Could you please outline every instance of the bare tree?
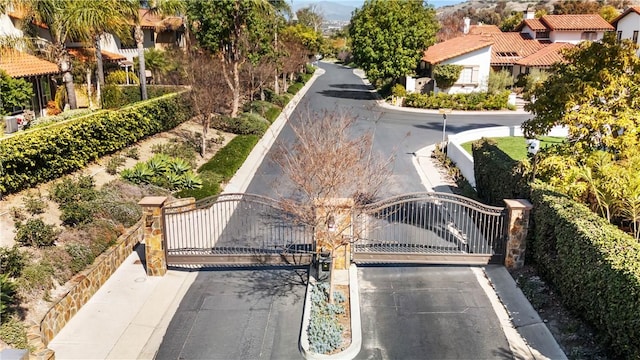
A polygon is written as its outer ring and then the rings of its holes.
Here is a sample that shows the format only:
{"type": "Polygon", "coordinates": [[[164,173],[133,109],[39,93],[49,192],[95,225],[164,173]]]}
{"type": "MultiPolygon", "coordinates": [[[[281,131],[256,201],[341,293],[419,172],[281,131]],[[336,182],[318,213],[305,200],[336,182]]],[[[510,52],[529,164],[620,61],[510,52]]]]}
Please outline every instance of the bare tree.
{"type": "Polygon", "coordinates": [[[220,68],[214,58],[209,52],[202,51],[192,51],[185,53],[182,61],[183,74],[187,83],[190,88],[189,95],[193,108],[195,116],[200,119],[202,126],[202,135],[200,147],[201,155],[205,156],[207,145],[207,134],[213,117],[221,113],[225,113],[229,111],[228,106],[230,99],[228,92],[217,90],[225,87],[225,80],[220,68]]]}
{"type": "Polygon", "coordinates": [[[374,132],[366,132],[358,135],[353,128],[356,118],[345,112],[335,112],[313,113],[308,110],[300,122],[292,126],[296,139],[295,143],[280,146],[274,159],[291,182],[295,190],[294,196],[280,199],[282,207],[300,223],[316,229],[316,238],[317,251],[328,251],[332,259],[330,275],[329,298],[333,304],[333,270],[337,251],[358,237],[348,219],[341,218],[339,214],[352,211],[360,204],[360,199],[375,197],[390,174],[390,165],[394,156],[385,157],[373,153],[372,148],[374,132]],[[356,200],[344,201],[344,197],[356,200]]]}

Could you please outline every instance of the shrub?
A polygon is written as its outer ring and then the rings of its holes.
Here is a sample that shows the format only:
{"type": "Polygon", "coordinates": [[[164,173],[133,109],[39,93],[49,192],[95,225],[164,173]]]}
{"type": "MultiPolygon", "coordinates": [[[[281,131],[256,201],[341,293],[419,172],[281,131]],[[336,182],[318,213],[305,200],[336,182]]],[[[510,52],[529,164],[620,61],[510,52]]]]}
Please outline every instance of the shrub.
{"type": "Polygon", "coordinates": [[[0,161],[3,165],[0,169],[0,193],[12,193],[56,178],[81,168],[102,156],[125,148],[146,136],[171,129],[191,117],[192,111],[187,98],[181,94],[174,94],[147,101],[115,111],[101,111],[57,126],[41,128],[20,133],[0,142],[0,161]]]}
{"type": "Polygon", "coordinates": [[[463,66],[459,65],[447,64],[437,64],[433,70],[433,76],[436,82],[436,85],[441,89],[446,89],[450,87],[459,79],[463,66]]]}
{"type": "Polygon", "coordinates": [[[14,278],[18,277],[21,273],[26,263],[26,257],[24,253],[20,250],[18,246],[14,246],[12,247],[0,247],[0,274],[5,274],[9,276],[14,278]]]}
{"type": "Polygon", "coordinates": [[[114,175],[118,172],[118,168],[125,164],[126,161],[124,157],[120,156],[112,156],[108,161],[106,167],[106,172],[109,174],[114,175]]]}
{"type": "Polygon", "coordinates": [[[133,72],[128,72],[121,70],[116,70],[108,74],[105,79],[105,83],[108,85],[127,85],[127,75],[129,80],[129,84],[139,84],[139,79],[137,75],[133,72]]]}
{"type": "Polygon", "coordinates": [[[6,317],[11,314],[15,311],[15,307],[18,303],[17,292],[17,285],[9,276],[9,274],[0,274],[0,321],[4,322],[6,317]]]}
{"type": "Polygon", "coordinates": [[[88,201],[77,201],[65,204],[60,207],[61,212],[60,219],[65,225],[70,226],[76,226],[90,222],[93,218],[94,214],[96,210],[94,202],[88,201]]]}
{"type": "Polygon", "coordinates": [[[256,135],[261,135],[265,133],[268,127],[269,122],[257,114],[244,113],[235,118],[225,116],[215,117],[211,124],[211,127],[216,129],[241,135],[247,135],[251,134],[256,135]]]}
{"type": "Polygon", "coordinates": [[[491,94],[496,94],[501,92],[508,88],[514,84],[513,76],[509,71],[505,70],[495,71],[491,70],[489,75],[488,82],[488,92],[491,94]]]}
{"type": "Polygon", "coordinates": [[[50,100],[47,102],[46,111],[47,116],[54,116],[59,114],[62,112],[60,108],[59,108],[57,104],[54,100],[50,100]]]}
{"type": "Polygon", "coordinates": [[[47,261],[42,261],[38,263],[33,263],[26,266],[17,281],[20,291],[28,294],[50,289],[53,285],[54,267],[47,261]]]}
{"type": "Polygon", "coordinates": [[[265,117],[270,123],[273,123],[278,117],[281,113],[282,111],[283,110],[278,107],[272,107],[266,112],[265,117]]]}
{"type": "Polygon", "coordinates": [[[584,206],[566,197],[543,188],[535,187],[532,193],[534,230],[528,246],[541,273],[559,293],[567,306],[593,325],[610,345],[617,358],[635,359],[640,358],[640,326],[638,326],[638,312],[640,302],[640,243],[584,206]]]}
{"type": "Polygon", "coordinates": [[[94,261],[95,257],[91,249],[87,245],[79,243],[70,243],[65,245],[65,249],[71,258],[69,265],[70,270],[74,273],[77,273],[83,270],[86,266],[91,264],[94,261]]]}
{"type": "Polygon", "coordinates": [[[496,94],[480,93],[458,94],[447,94],[443,93],[431,94],[423,94],[415,93],[407,94],[404,104],[409,107],[435,109],[444,108],[449,108],[457,110],[496,110],[503,109],[508,107],[508,100],[510,92],[508,90],[496,94]]]}
{"type": "Polygon", "coordinates": [[[329,304],[327,295],[328,287],[328,283],[317,283],[312,286],[310,322],[307,330],[309,342],[310,350],[319,354],[326,354],[338,349],[342,346],[342,334],[343,328],[338,322],[335,315],[345,311],[343,306],[339,304],[329,304]]]}
{"type": "Polygon", "coordinates": [[[402,84],[397,84],[393,85],[391,92],[393,96],[398,97],[405,97],[407,94],[407,92],[405,88],[402,84]]]}
{"type": "Polygon", "coordinates": [[[138,147],[131,147],[124,151],[124,156],[135,160],[139,159],[139,151],[138,147]]]}
{"type": "Polygon", "coordinates": [[[133,168],[122,170],[121,177],[125,180],[138,184],[150,184],[172,190],[178,190],[194,188],[198,188],[202,186],[202,182],[200,178],[194,174],[189,163],[184,160],[170,157],[164,154],[158,154],[144,163],[137,163],[133,168]]]}
{"type": "MultiPolygon", "coordinates": [[[[110,108],[108,109],[118,108],[141,101],[141,95],[139,86],[135,85],[106,85],[103,91],[102,100],[104,108],[110,108]]],[[[148,98],[151,99],[184,90],[184,88],[179,86],[161,86],[149,85],[147,88],[148,98]]]]}
{"type": "Polygon", "coordinates": [[[287,92],[288,93],[294,95],[300,91],[304,85],[304,84],[300,82],[296,82],[294,83],[288,87],[287,92]]]}
{"type": "Polygon", "coordinates": [[[223,181],[228,181],[233,176],[243,163],[259,139],[259,137],[255,135],[240,135],[231,140],[228,144],[217,152],[211,160],[201,166],[198,170],[199,174],[208,171],[219,174],[223,177],[223,181]]]}
{"type": "Polygon", "coordinates": [[[90,109],[71,109],[54,116],[50,116],[42,117],[36,119],[31,122],[29,128],[31,129],[43,127],[47,126],[63,121],[84,116],[92,113],[93,111],[90,109]]]}
{"type": "Polygon", "coordinates": [[[478,196],[486,203],[497,206],[504,206],[503,199],[507,199],[528,198],[530,190],[528,184],[528,173],[525,166],[519,162],[514,160],[495,145],[493,141],[484,138],[473,143],[472,147],[474,163],[474,172],[478,196]]]}
{"type": "Polygon", "coordinates": [[[88,201],[96,199],[97,195],[97,191],[95,188],[95,183],[93,177],[81,175],[76,178],[67,177],[59,181],[54,184],[50,195],[52,200],[56,202],[60,205],[64,205],[72,202],[83,201],[88,201]]]}
{"type": "Polygon", "coordinates": [[[192,142],[183,141],[179,141],[176,139],[171,142],[163,144],[158,144],[153,146],[151,151],[155,154],[164,154],[170,157],[181,159],[186,161],[193,167],[196,163],[196,154],[198,151],[198,147],[192,142]]]}
{"type": "Polygon", "coordinates": [[[5,318],[2,319],[0,327],[0,338],[9,345],[14,348],[21,349],[28,349],[29,347],[27,336],[27,332],[25,327],[23,323],[17,318],[14,316],[12,316],[5,319],[5,318]]]}
{"type": "Polygon", "coordinates": [[[37,196],[30,192],[23,197],[23,202],[26,210],[32,215],[36,215],[44,213],[48,206],[46,202],[38,192],[37,196]]]}
{"type": "Polygon", "coordinates": [[[307,63],[306,65],[305,63],[305,73],[308,74],[312,75],[314,74],[316,70],[316,66],[315,66],[311,64],[307,63]]]}
{"type": "Polygon", "coordinates": [[[103,218],[110,219],[128,228],[132,226],[140,220],[142,213],[141,207],[134,202],[108,201],[103,200],[98,203],[97,211],[103,218]]]}
{"type": "Polygon", "coordinates": [[[53,245],[56,239],[57,233],[54,226],[49,224],[45,224],[41,218],[33,218],[28,220],[17,228],[17,232],[15,240],[19,243],[25,246],[42,247],[53,245]]]}

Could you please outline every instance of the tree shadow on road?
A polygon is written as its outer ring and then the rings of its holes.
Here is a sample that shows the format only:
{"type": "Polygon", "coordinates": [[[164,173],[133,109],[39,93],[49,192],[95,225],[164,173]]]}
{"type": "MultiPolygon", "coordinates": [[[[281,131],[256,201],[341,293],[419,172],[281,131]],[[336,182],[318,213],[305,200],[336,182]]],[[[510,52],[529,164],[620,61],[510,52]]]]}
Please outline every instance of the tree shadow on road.
{"type": "Polygon", "coordinates": [[[368,91],[361,91],[339,90],[324,90],[317,93],[327,97],[331,97],[344,99],[363,100],[374,100],[375,98],[374,94],[368,91]]]}

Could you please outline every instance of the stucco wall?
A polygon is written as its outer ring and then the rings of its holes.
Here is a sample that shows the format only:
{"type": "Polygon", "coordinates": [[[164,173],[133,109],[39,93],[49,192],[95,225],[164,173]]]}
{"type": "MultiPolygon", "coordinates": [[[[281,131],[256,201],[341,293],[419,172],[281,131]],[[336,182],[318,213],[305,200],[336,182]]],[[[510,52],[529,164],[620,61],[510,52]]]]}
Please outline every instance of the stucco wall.
{"type": "MultiPolygon", "coordinates": [[[[468,66],[478,66],[478,81],[477,85],[462,84],[455,84],[444,92],[451,94],[477,92],[487,91],[487,86],[490,68],[491,54],[491,46],[489,46],[442,62],[442,64],[450,64],[468,66]]],[[[443,91],[436,87],[436,92],[443,91]]]]}
{"type": "MultiPolygon", "coordinates": [[[[640,31],[640,15],[634,12],[631,12],[618,21],[616,31],[622,31],[622,39],[633,39],[633,31],[640,31]]],[[[640,56],[640,48],[636,53],[640,56]]],[[[640,35],[638,41],[640,44],[640,35]]]]}
{"type": "MultiPolygon", "coordinates": [[[[553,31],[550,34],[550,38],[551,42],[557,42],[577,44],[582,41],[582,31],[571,32],[553,31]]],[[[604,32],[600,31],[596,31],[596,37],[593,41],[598,41],[603,38],[604,32]]]]}
{"type": "MultiPolygon", "coordinates": [[[[497,137],[524,136],[520,126],[503,126],[501,127],[494,127],[471,130],[448,136],[447,155],[458,168],[467,181],[475,188],[476,184],[475,182],[474,167],[472,155],[462,148],[461,144],[477,140],[482,138],[497,137]]],[[[567,136],[567,129],[562,127],[554,127],[547,135],[562,137],[567,136]]]]}

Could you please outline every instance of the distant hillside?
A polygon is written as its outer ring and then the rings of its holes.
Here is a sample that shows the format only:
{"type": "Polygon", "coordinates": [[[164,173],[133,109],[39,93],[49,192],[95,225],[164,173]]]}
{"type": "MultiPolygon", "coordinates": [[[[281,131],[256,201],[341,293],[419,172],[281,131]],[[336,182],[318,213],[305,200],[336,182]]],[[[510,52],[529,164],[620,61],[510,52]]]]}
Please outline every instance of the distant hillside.
{"type": "MultiPolygon", "coordinates": [[[[458,4],[439,7],[437,9],[438,16],[440,15],[454,12],[458,10],[462,10],[470,8],[481,9],[490,9],[495,7],[497,0],[467,0],[469,1],[462,2],[458,4]]],[[[512,11],[524,11],[529,7],[533,7],[537,5],[546,5],[547,8],[551,10],[556,2],[559,2],[556,0],[519,0],[515,1],[506,1],[506,8],[512,11]]],[[[628,0],[633,5],[640,5],[640,0],[628,0]]]]}
{"type": "Polygon", "coordinates": [[[330,21],[350,21],[353,10],[359,7],[363,4],[363,0],[341,0],[340,2],[324,1],[296,1],[293,6],[296,11],[301,8],[305,8],[314,4],[322,14],[325,20],[330,21]]]}

